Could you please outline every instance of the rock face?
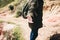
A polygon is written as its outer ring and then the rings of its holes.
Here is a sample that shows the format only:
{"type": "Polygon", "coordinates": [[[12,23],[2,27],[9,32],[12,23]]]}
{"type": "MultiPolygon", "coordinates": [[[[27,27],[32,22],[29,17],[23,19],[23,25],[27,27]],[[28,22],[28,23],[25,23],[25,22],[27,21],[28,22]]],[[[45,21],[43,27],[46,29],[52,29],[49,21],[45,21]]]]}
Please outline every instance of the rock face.
{"type": "Polygon", "coordinates": [[[50,26],[51,28],[51,26],[55,27],[56,26],[60,26],[59,23],[60,23],[59,19],[60,21],[60,15],[59,17],[60,13],[60,2],[56,1],[58,2],[54,1],[56,2],[52,1],[53,2],[49,1],[51,2],[47,4],[51,4],[49,5],[46,4],[48,3],[44,3],[43,10],[43,24],[46,26],[50,26]]]}
{"type": "MultiPolygon", "coordinates": [[[[55,0],[44,0],[45,4],[44,2],[43,11],[43,18],[42,23],[43,21],[43,27],[39,29],[39,34],[36,40],[51,40],[51,36],[53,36],[55,34],[60,34],[60,15],[59,17],[60,13],[60,1],[58,0],[59,1],[55,0]]],[[[58,39],[57,38],[57,40],[58,40],[58,39]]]]}

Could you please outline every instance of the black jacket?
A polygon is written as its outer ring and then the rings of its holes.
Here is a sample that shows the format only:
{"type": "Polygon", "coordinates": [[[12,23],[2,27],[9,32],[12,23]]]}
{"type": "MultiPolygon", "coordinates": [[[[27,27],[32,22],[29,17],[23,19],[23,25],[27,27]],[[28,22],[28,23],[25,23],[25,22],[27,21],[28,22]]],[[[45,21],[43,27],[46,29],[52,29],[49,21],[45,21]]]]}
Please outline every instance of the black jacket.
{"type": "Polygon", "coordinates": [[[29,10],[30,14],[31,12],[33,16],[31,16],[33,20],[34,23],[29,23],[29,26],[32,28],[41,28],[42,26],[42,20],[43,12],[42,14],[43,10],[43,0],[32,0],[29,4],[29,1],[24,8],[23,11],[23,18],[25,14],[25,18],[28,13],[29,10]]]}

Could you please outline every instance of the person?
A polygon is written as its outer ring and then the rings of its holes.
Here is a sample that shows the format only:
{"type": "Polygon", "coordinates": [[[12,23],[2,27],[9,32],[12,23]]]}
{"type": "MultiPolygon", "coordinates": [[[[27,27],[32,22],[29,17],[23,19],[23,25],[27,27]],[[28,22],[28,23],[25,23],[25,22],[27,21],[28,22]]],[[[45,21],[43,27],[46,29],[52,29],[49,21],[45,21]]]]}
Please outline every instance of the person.
{"type": "Polygon", "coordinates": [[[43,12],[42,14],[43,8],[43,2],[44,4],[43,0],[29,0],[29,1],[23,9],[23,18],[25,18],[26,19],[27,17],[29,26],[31,29],[30,40],[35,40],[37,38],[38,34],[38,29],[42,27],[42,20],[43,12]]]}

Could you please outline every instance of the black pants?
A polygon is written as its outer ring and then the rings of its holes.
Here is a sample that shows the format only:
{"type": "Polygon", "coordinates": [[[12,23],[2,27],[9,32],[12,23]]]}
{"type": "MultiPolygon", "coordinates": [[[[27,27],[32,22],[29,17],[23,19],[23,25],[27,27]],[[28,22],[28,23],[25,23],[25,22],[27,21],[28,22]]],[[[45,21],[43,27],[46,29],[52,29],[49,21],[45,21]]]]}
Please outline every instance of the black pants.
{"type": "Polygon", "coordinates": [[[38,29],[32,29],[31,32],[30,36],[30,40],[35,40],[38,35],[38,29]]]}
{"type": "Polygon", "coordinates": [[[38,30],[40,27],[39,28],[40,24],[39,21],[36,25],[36,23],[29,23],[30,29],[31,27],[30,39],[31,40],[35,40],[37,38],[38,34],[38,30]],[[38,23],[39,23],[39,24],[38,25],[38,23]]]}

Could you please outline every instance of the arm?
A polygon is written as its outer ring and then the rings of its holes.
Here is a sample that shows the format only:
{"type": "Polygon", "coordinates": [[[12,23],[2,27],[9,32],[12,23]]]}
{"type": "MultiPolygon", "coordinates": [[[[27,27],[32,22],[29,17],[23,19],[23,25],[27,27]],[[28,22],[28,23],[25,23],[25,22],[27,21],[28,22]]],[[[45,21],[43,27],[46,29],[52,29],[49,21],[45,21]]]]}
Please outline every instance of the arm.
{"type": "Polygon", "coordinates": [[[24,7],[22,13],[23,18],[25,18],[26,20],[27,16],[26,18],[29,8],[28,2],[24,7]]]}

